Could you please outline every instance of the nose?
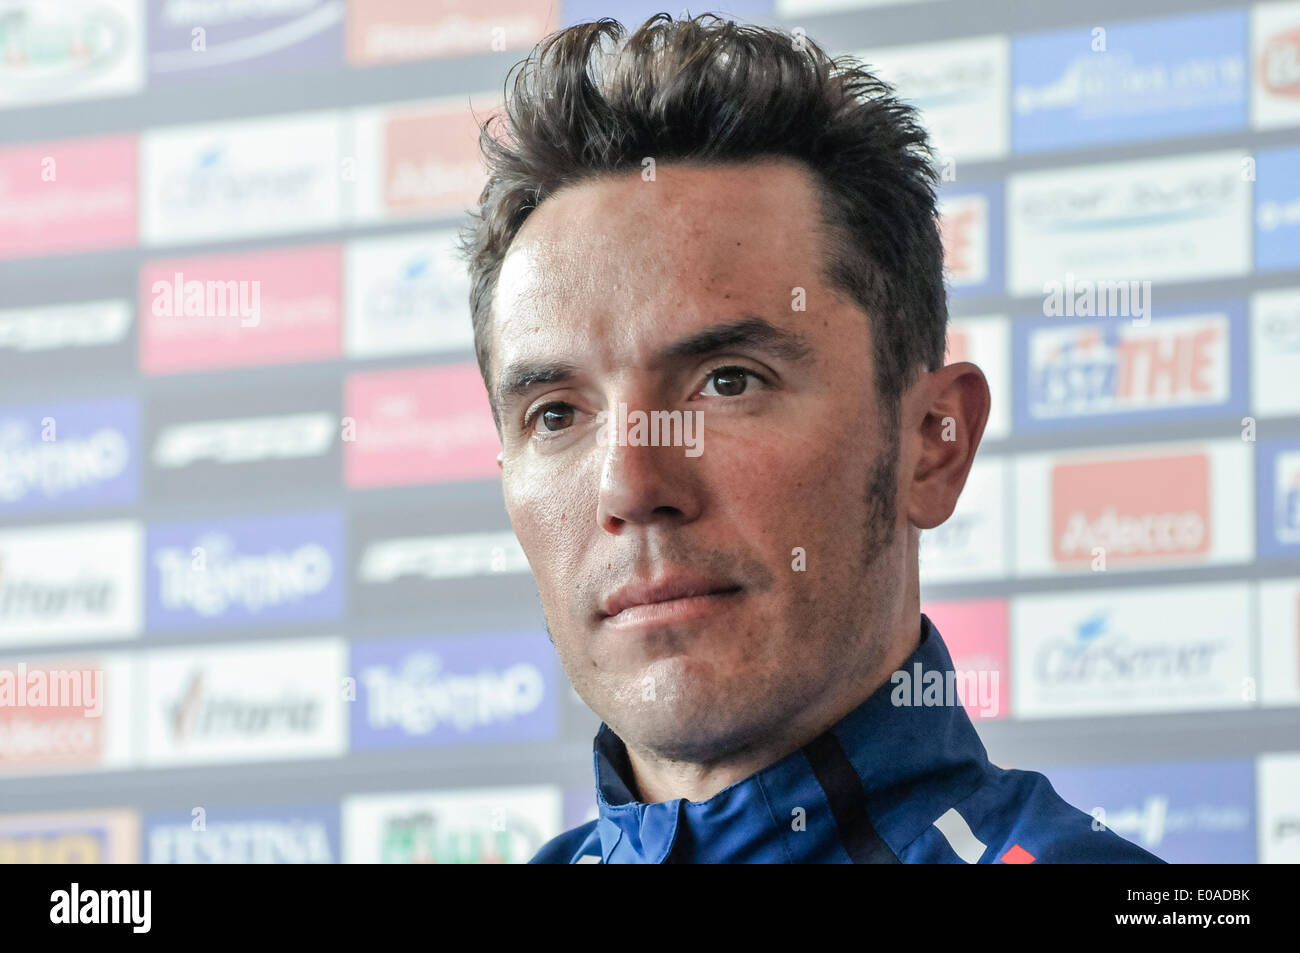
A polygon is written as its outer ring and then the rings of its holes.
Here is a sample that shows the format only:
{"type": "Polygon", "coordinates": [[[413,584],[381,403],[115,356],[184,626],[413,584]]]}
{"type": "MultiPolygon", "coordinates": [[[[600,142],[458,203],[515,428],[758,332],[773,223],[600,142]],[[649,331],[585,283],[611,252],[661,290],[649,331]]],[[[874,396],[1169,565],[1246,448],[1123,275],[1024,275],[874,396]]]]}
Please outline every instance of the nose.
{"type": "Polygon", "coordinates": [[[618,428],[613,425],[605,445],[597,514],[598,525],[606,532],[618,534],[630,526],[641,526],[659,523],[688,523],[698,518],[703,507],[703,485],[699,458],[687,456],[682,446],[653,446],[634,439],[619,439],[618,428]]]}

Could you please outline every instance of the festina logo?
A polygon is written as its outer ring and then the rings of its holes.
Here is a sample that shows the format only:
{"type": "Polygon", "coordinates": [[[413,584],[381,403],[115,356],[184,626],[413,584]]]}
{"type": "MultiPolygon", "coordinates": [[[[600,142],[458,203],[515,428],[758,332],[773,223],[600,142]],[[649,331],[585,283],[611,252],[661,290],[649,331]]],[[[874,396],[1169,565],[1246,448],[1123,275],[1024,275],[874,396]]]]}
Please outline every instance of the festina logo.
{"type": "Polygon", "coordinates": [[[89,890],[82,893],[77,882],[73,882],[69,890],[56,890],[51,895],[50,922],[56,924],[131,924],[134,933],[149,933],[151,922],[151,890],[89,890]]]}

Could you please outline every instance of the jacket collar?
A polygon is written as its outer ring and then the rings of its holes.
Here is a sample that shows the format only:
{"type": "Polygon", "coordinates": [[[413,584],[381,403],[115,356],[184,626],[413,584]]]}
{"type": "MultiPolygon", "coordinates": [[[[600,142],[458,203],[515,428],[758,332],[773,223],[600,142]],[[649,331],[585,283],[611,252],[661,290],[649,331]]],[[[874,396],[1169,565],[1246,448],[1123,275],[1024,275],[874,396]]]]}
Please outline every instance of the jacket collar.
{"type": "Polygon", "coordinates": [[[951,684],[952,660],[938,632],[923,614],[920,645],[897,672],[856,708],[810,744],[703,801],[638,802],[632,795],[631,772],[624,743],[602,722],[595,739],[593,755],[599,814],[597,824],[602,858],[606,863],[719,862],[896,862],[898,853],[945,811],[977,788],[989,766],[986,752],[961,703],[936,696],[939,687],[951,684]]]}

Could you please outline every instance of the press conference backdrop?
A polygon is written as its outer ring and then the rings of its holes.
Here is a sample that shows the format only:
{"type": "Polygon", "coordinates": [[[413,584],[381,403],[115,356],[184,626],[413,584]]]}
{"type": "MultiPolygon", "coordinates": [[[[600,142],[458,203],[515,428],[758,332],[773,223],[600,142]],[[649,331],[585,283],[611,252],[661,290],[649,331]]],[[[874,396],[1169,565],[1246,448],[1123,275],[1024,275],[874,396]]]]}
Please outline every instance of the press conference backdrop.
{"type": "MultiPolygon", "coordinates": [[[[551,29],[606,15],[634,25],[659,8],[642,2],[503,0],[0,0],[0,693],[0,861],[211,862],[525,861],[546,838],[595,814],[590,743],[597,721],[568,685],[545,634],[535,589],[502,507],[494,431],[472,354],[465,268],[450,252],[455,229],[483,182],[473,122],[498,106],[507,69],[551,29]]],[[[860,54],[922,109],[938,150],[952,315],[950,357],[979,362],[993,387],[994,413],[956,515],[922,540],[923,602],[964,670],[983,673],[964,701],[997,764],[1045,770],[1065,798],[1169,861],[1300,861],[1300,3],[733,0],[714,9],[804,32],[834,53],[860,54]]]]}

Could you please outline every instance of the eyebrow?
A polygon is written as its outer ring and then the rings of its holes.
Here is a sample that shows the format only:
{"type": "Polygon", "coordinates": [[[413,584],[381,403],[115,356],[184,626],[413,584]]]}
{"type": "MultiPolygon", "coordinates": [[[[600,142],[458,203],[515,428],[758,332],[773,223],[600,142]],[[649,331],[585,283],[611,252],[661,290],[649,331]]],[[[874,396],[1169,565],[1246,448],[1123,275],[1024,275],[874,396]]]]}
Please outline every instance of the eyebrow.
{"type": "MultiPolygon", "coordinates": [[[[752,350],[766,353],[791,362],[806,361],[813,351],[802,335],[776,326],[761,317],[751,316],[741,320],[723,323],[699,331],[668,345],[652,359],[655,365],[704,357],[710,354],[728,350],[752,350]]],[[[566,361],[520,361],[507,366],[501,375],[497,393],[498,406],[504,406],[539,385],[565,383],[578,375],[578,366],[566,361]]]]}

